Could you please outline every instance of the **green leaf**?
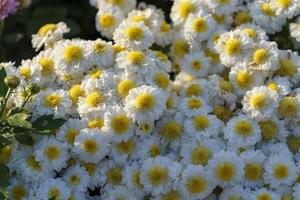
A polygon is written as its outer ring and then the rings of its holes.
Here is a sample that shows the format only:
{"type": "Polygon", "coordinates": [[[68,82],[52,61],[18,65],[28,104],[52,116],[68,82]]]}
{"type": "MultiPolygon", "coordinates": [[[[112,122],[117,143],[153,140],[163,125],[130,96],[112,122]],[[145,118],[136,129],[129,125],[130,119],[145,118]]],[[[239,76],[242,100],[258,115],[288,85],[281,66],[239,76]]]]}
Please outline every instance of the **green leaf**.
{"type": "Polygon", "coordinates": [[[6,76],[6,72],[4,68],[5,67],[1,67],[0,65],[1,70],[0,68],[0,96],[3,97],[5,96],[8,90],[8,87],[5,85],[4,80],[6,76]]]}
{"type": "Polygon", "coordinates": [[[12,126],[28,128],[31,128],[32,126],[30,122],[26,120],[29,116],[28,114],[24,113],[18,113],[16,114],[15,114],[7,118],[7,122],[12,126]]]}
{"type": "Polygon", "coordinates": [[[6,197],[1,191],[0,193],[0,200],[5,200],[6,198],[6,197]]]}
{"type": "Polygon", "coordinates": [[[0,136],[0,149],[5,147],[11,143],[11,141],[7,138],[3,136],[5,135],[1,133],[0,136]]]}
{"type": "Polygon", "coordinates": [[[9,168],[4,164],[0,163],[0,176],[9,175],[9,168]]]}
{"type": "Polygon", "coordinates": [[[9,185],[9,169],[5,164],[1,164],[0,162],[0,187],[5,187],[9,185]]]}
{"type": "Polygon", "coordinates": [[[57,118],[53,119],[53,115],[47,115],[43,116],[34,121],[32,124],[33,127],[38,130],[52,130],[60,128],[66,121],[65,119],[61,118],[57,118]]]}
{"type": "Polygon", "coordinates": [[[30,135],[26,134],[22,135],[15,135],[15,139],[20,143],[26,145],[30,145],[30,146],[34,144],[34,140],[33,139],[30,135]]]}

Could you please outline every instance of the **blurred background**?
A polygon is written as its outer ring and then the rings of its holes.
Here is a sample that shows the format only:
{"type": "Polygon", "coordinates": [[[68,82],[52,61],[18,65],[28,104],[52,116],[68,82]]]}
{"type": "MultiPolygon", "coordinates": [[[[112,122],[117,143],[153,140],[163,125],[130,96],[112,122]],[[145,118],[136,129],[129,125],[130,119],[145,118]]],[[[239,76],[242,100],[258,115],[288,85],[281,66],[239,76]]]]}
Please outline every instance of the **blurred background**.
{"type": "MultiPolygon", "coordinates": [[[[11,61],[15,61],[18,65],[22,59],[32,58],[36,53],[31,46],[31,35],[37,32],[42,25],[49,23],[56,23],[62,21],[64,21],[71,29],[70,33],[66,35],[66,38],[72,38],[93,39],[101,37],[100,33],[97,32],[95,26],[95,18],[97,10],[89,4],[89,0],[32,0],[31,5],[27,8],[20,10],[6,18],[5,21],[4,31],[2,35],[2,47],[0,47],[0,62],[11,61]]],[[[142,1],[148,4],[152,4],[163,9],[168,17],[172,4],[172,0],[138,0],[138,3],[142,1]]]]}

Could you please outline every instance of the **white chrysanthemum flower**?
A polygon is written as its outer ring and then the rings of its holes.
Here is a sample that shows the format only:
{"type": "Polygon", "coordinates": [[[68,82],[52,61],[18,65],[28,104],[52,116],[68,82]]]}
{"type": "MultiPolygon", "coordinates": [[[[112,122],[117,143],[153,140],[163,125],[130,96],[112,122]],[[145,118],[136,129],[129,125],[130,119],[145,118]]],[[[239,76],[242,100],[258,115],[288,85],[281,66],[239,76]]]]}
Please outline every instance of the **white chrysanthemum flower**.
{"type": "Polygon", "coordinates": [[[97,111],[92,112],[87,114],[83,119],[83,123],[84,123],[86,128],[93,129],[93,128],[102,129],[104,126],[104,117],[105,109],[101,110],[101,112],[97,111]]]}
{"type": "Polygon", "coordinates": [[[300,79],[300,64],[299,66],[300,61],[300,57],[297,52],[294,52],[290,50],[281,50],[279,56],[280,54],[279,62],[280,66],[277,72],[278,75],[288,77],[290,82],[294,84],[298,82],[300,79]]]}
{"type": "Polygon", "coordinates": [[[204,169],[201,165],[197,166],[193,165],[188,165],[186,169],[184,169],[182,173],[182,177],[180,189],[185,199],[194,200],[199,199],[203,199],[209,195],[214,189],[216,185],[215,179],[211,178],[211,172],[204,169]]]}
{"type": "Polygon", "coordinates": [[[45,169],[52,170],[60,171],[63,168],[67,166],[67,160],[68,160],[70,156],[68,151],[68,147],[65,143],[59,142],[56,138],[51,136],[52,137],[43,137],[39,142],[35,144],[34,148],[34,152],[35,160],[39,162],[45,169]]]}
{"type": "Polygon", "coordinates": [[[52,114],[56,117],[65,117],[68,112],[68,110],[71,106],[72,103],[68,96],[67,92],[63,90],[54,90],[50,88],[45,91],[42,91],[35,96],[31,105],[30,106],[30,110],[32,110],[33,114],[39,116],[44,115],[48,115],[52,114]]]}
{"type": "Polygon", "coordinates": [[[157,87],[163,90],[168,91],[169,91],[171,87],[171,83],[170,76],[167,72],[158,70],[154,71],[150,71],[148,75],[148,76],[145,77],[145,84],[152,86],[157,87]]]}
{"type": "Polygon", "coordinates": [[[138,200],[137,196],[128,188],[124,186],[116,186],[111,189],[108,190],[107,199],[108,200],[121,200],[119,199],[126,200],[138,200]]]}
{"type": "MultiPolygon", "coordinates": [[[[185,97],[190,97],[194,96],[198,97],[199,96],[207,100],[209,95],[208,82],[206,79],[195,79],[190,81],[189,81],[186,83],[179,83],[178,87],[180,87],[180,96],[185,97]]],[[[175,77],[178,78],[178,77],[179,76],[175,77]]]]}
{"type": "Polygon", "coordinates": [[[109,152],[109,146],[110,138],[108,134],[103,132],[98,129],[82,129],[79,134],[75,139],[74,146],[72,150],[72,151],[75,155],[79,157],[80,160],[93,163],[97,163],[105,157],[109,152]]]}
{"type": "Polygon", "coordinates": [[[215,115],[197,115],[192,117],[185,120],[184,125],[185,131],[189,137],[194,138],[198,140],[205,138],[213,137],[214,138],[218,137],[219,133],[221,132],[221,128],[224,126],[222,121],[218,119],[215,115]]]}
{"type": "Polygon", "coordinates": [[[166,108],[166,102],[167,98],[165,94],[161,89],[150,86],[143,85],[143,86],[130,90],[128,95],[125,99],[125,105],[124,109],[128,116],[134,120],[135,121],[143,121],[148,119],[151,120],[156,120],[162,115],[166,108]]]}
{"type": "Polygon", "coordinates": [[[61,141],[64,142],[65,142],[70,145],[73,145],[74,143],[75,137],[79,134],[80,130],[84,127],[81,120],[77,119],[75,119],[69,118],[62,127],[60,127],[56,134],[56,138],[61,141]]]}
{"type": "Polygon", "coordinates": [[[280,200],[281,198],[280,194],[275,191],[266,189],[267,188],[258,188],[254,191],[253,191],[251,196],[249,197],[252,199],[261,200],[265,199],[276,200],[280,200]]]}
{"type": "Polygon", "coordinates": [[[164,47],[165,46],[170,45],[172,40],[173,33],[171,25],[169,24],[164,20],[163,20],[160,25],[159,31],[154,34],[154,42],[159,45],[164,47]]]}
{"type": "Polygon", "coordinates": [[[287,95],[291,93],[291,84],[288,77],[274,76],[273,79],[268,80],[266,85],[267,85],[268,88],[278,93],[278,95],[283,96],[287,95]]]}
{"type": "Polygon", "coordinates": [[[285,126],[285,124],[284,120],[279,120],[278,118],[274,117],[272,117],[272,118],[258,122],[261,130],[262,141],[267,142],[278,140],[281,142],[286,142],[286,139],[289,134],[285,126]]]}
{"type": "Polygon", "coordinates": [[[20,199],[18,200],[23,200],[28,198],[30,194],[30,191],[31,189],[29,184],[17,179],[18,178],[11,178],[10,182],[10,186],[7,189],[7,191],[9,195],[9,199],[15,200],[20,199]]]}
{"type": "Polygon", "coordinates": [[[121,22],[125,19],[123,11],[117,7],[107,4],[102,5],[104,6],[99,7],[99,9],[96,15],[96,29],[104,36],[110,39],[113,37],[114,32],[121,22]]]}
{"type": "Polygon", "coordinates": [[[239,95],[239,96],[244,94],[249,90],[256,86],[263,85],[264,77],[265,79],[265,74],[260,73],[256,71],[250,70],[246,62],[242,62],[244,63],[239,63],[230,69],[229,76],[229,80],[233,87],[237,95],[239,95]]]}
{"type": "Polygon", "coordinates": [[[140,181],[141,166],[137,162],[133,162],[129,165],[127,165],[125,166],[124,177],[122,181],[123,184],[127,186],[130,190],[134,191],[134,193],[138,196],[142,198],[144,195],[143,186],[140,181]]]}
{"type": "Polygon", "coordinates": [[[216,23],[210,14],[205,11],[204,9],[200,9],[200,10],[190,15],[189,16],[186,21],[184,27],[184,37],[191,45],[192,46],[196,46],[202,42],[208,40],[212,33],[216,28],[216,23]]]}
{"type": "Polygon", "coordinates": [[[230,146],[235,147],[246,147],[254,145],[261,140],[261,131],[257,122],[249,117],[245,115],[242,114],[236,117],[232,117],[227,123],[225,128],[224,129],[224,137],[228,142],[230,146]]]}
{"type": "Polygon", "coordinates": [[[103,111],[104,101],[105,103],[106,98],[105,94],[99,89],[90,92],[83,97],[79,97],[78,106],[78,111],[79,115],[83,116],[83,117],[95,111],[103,111]]]}
{"type": "Polygon", "coordinates": [[[132,119],[128,117],[122,107],[118,106],[114,106],[110,108],[105,112],[104,123],[104,130],[109,133],[107,134],[112,134],[112,141],[120,142],[128,139],[133,135],[134,131],[134,129],[132,119]]]}
{"type": "Polygon", "coordinates": [[[210,71],[211,66],[210,65],[209,58],[206,57],[202,51],[196,51],[186,54],[180,63],[181,69],[181,70],[197,78],[202,78],[207,76],[210,71]]]}
{"type": "Polygon", "coordinates": [[[236,28],[247,34],[254,42],[259,43],[265,41],[267,41],[269,39],[265,31],[262,27],[252,23],[244,23],[236,28]]]}
{"type": "Polygon", "coordinates": [[[209,38],[207,42],[207,49],[214,51],[215,51],[215,46],[217,43],[221,35],[227,32],[228,32],[228,28],[227,27],[223,25],[220,25],[215,27],[213,32],[211,34],[210,32],[209,38]]]}
{"type": "Polygon", "coordinates": [[[253,70],[272,71],[276,71],[279,67],[279,62],[278,64],[279,58],[279,52],[277,47],[277,43],[273,42],[260,42],[260,43],[256,45],[252,53],[251,51],[249,65],[253,70]]]}
{"type": "Polygon", "coordinates": [[[270,0],[271,7],[275,10],[277,16],[278,15],[283,15],[290,19],[291,18],[296,15],[300,13],[299,8],[300,10],[300,1],[298,0],[270,0]]]}
{"type": "Polygon", "coordinates": [[[265,183],[269,184],[271,188],[276,188],[287,185],[287,186],[291,186],[294,182],[296,180],[297,176],[296,166],[293,160],[288,156],[283,153],[281,154],[274,154],[269,157],[265,164],[265,170],[264,177],[265,183]]]}
{"type": "Polygon", "coordinates": [[[299,22],[297,23],[290,23],[289,27],[291,36],[295,38],[299,43],[300,39],[300,24],[299,22]]]}
{"type": "MultiPolygon", "coordinates": [[[[34,67],[34,63],[33,60],[29,59],[25,60],[22,60],[20,66],[18,66],[18,71],[17,76],[20,77],[22,83],[24,79],[25,82],[34,82],[39,84],[43,83],[44,79],[41,80],[40,75],[41,77],[41,70],[43,70],[43,68],[40,68],[34,67]]],[[[5,67],[6,69],[8,68],[6,67],[5,67]]],[[[53,83],[53,80],[52,81],[53,83]]]]}
{"type": "Polygon", "coordinates": [[[134,137],[118,142],[114,142],[111,144],[111,148],[110,157],[117,163],[121,164],[125,164],[129,161],[131,161],[134,154],[137,150],[137,142],[138,142],[135,137],[134,137]]]}
{"type": "Polygon", "coordinates": [[[77,191],[84,192],[86,191],[89,181],[89,177],[88,173],[85,168],[78,166],[80,165],[76,165],[67,169],[67,170],[63,176],[63,180],[65,180],[72,189],[77,191]]]}
{"type": "Polygon", "coordinates": [[[94,41],[91,41],[87,44],[90,52],[89,54],[89,58],[93,64],[93,65],[98,67],[99,68],[107,68],[112,67],[115,61],[115,55],[112,44],[111,42],[107,42],[100,39],[98,39],[94,41]]]}
{"type": "Polygon", "coordinates": [[[263,178],[264,168],[264,164],[266,157],[264,153],[262,151],[258,150],[254,151],[255,150],[248,150],[240,154],[240,158],[244,161],[245,164],[244,169],[244,178],[242,182],[243,187],[244,186],[253,188],[262,186],[264,183],[263,178]]]}
{"type": "Polygon", "coordinates": [[[54,43],[62,39],[63,39],[63,34],[68,33],[70,30],[68,26],[63,22],[59,22],[58,24],[47,24],[43,26],[38,30],[37,34],[33,34],[32,37],[32,45],[36,50],[37,51],[44,46],[46,47],[44,48],[49,48],[53,47],[54,43]]]}
{"type": "Polygon", "coordinates": [[[254,22],[260,26],[268,33],[274,34],[274,33],[279,31],[283,28],[282,27],[286,22],[286,17],[283,15],[276,15],[276,11],[273,7],[271,2],[270,1],[262,0],[257,0],[250,3],[249,4],[248,3],[251,16],[253,18],[254,22]]]}
{"type": "Polygon", "coordinates": [[[184,23],[187,19],[190,14],[197,12],[201,4],[203,5],[204,4],[196,0],[176,0],[173,5],[171,9],[171,13],[170,16],[172,20],[175,25],[180,25],[184,23]]]}
{"type": "Polygon", "coordinates": [[[172,63],[169,59],[168,55],[165,53],[161,51],[157,51],[149,50],[147,52],[149,56],[150,59],[155,62],[156,68],[157,68],[165,72],[170,73],[172,70],[172,63]]]}
{"type": "Polygon", "coordinates": [[[280,117],[290,119],[299,119],[300,117],[300,94],[295,95],[297,96],[287,96],[282,98],[279,102],[278,113],[280,117]]]}
{"type": "Polygon", "coordinates": [[[165,152],[165,149],[163,145],[162,146],[161,138],[158,137],[154,135],[143,137],[141,141],[137,143],[137,147],[138,151],[136,152],[134,156],[135,158],[140,160],[144,160],[150,157],[154,158],[157,156],[163,156],[165,152]]]}
{"type": "Polygon", "coordinates": [[[188,140],[183,140],[180,152],[180,154],[182,158],[181,163],[182,163],[186,166],[190,164],[195,165],[199,165],[206,166],[209,161],[215,153],[219,152],[222,148],[220,142],[220,141],[213,139],[203,139],[200,141],[193,141],[192,138],[188,140]]]}
{"type": "Polygon", "coordinates": [[[217,180],[217,185],[224,187],[226,187],[240,183],[242,179],[243,175],[244,163],[234,152],[226,151],[221,151],[213,155],[213,158],[209,161],[208,165],[208,169],[212,171],[212,178],[217,180]]]}
{"type": "Polygon", "coordinates": [[[300,184],[299,183],[294,186],[294,190],[293,195],[294,199],[299,199],[300,197],[300,184]]]}
{"type": "Polygon", "coordinates": [[[153,35],[150,29],[141,22],[132,23],[134,22],[130,23],[126,21],[123,21],[118,27],[115,31],[114,34],[113,38],[116,44],[122,47],[127,48],[133,50],[143,50],[148,48],[152,45],[154,41],[153,39],[153,35]]]}
{"type": "Polygon", "coordinates": [[[235,64],[244,60],[246,55],[251,49],[253,45],[253,40],[247,35],[241,31],[239,30],[235,30],[233,31],[227,32],[221,35],[215,47],[216,51],[220,54],[220,59],[223,64],[228,67],[229,67],[235,64]]]}
{"type": "Polygon", "coordinates": [[[274,91],[265,86],[261,86],[259,87],[255,87],[251,90],[247,91],[241,103],[243,104],[243,111],[252,118],[258,119],[261,120],[269,118],[273,116],[278,106],[278,94],[274,91]]]}
{"type": "Polygon", "coordinates": [[[97,0],[97,7],[100,8],[108,4],[111,6],[117,7],[117,8],[121,9],[124,13],[125,14],[126,14],[130,11],[134,9],[136,7],[137,1],[135,0],[97,0]]]}
{"type": "Polygon", "coordinates": [[[221,14],[228,15],[234,12],[236,8],[236,7],[239,3],[239,1],[237,0],[218,0],[205,0],[205,2],[209,8],[213,10],[214,14],[215,13],[221,14]]]}
{"type": "Polygon", "coordinates": [[[178,162],[173,161],[167,157],[158,156],[154,158],[150,158],[146,159],[141,168],[140,180],[144,187],[144,190],[153,194],[159,194],[172,188],[172,183],[176,180],[177,180],[181,170],[181,166],[178,162]]]}
{"type": "Polygon", "coordinates": [[[210,113],[212,111],[212,107],[203,99],[199,97],[194,97],[194,96],[192,97],[187,97],[182,99],[182,103],[178,106],[180,107],[178,108],[182,115],[188,116],[189,117],[201,115],[210,113]]]}
{"type": "Polygon", "coordinates": [[[224,189],[220,195],[219,198],[219,200],[232,200],[236,199],[245,200],[250,196],[248,196],[248,192],[246,191],[245,190],[242,186],[232,186],[234,187],[224,189]]]}
{"type": "Polygon", "coordinates": [[[38,187],[37,191],[38,199],[52,199],[52,198],[56,199],[67,200],[71,195],[71,189],[72,188],[68,187],[67,183],[63,181],[59,178],[55,179],[51,178],[43,181],[42,181],[38,187]]]}
{"type": "Polygon", "coordinates": [[[170,189],[166,191],[164,191],[164,193],[156,195],[153,196],[153,200],[178,200],[183,199],[183,197],[182,193],[179,188],[174,188],[176,189],[170,189]]]}

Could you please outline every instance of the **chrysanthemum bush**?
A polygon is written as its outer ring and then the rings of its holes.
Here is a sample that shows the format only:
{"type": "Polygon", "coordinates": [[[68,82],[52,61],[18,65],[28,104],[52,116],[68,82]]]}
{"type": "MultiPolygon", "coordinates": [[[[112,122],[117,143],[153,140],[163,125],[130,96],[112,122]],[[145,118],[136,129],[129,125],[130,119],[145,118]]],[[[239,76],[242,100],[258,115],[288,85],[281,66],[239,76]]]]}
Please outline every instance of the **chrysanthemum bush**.
{"type": "Polygon", "coordinates": [[[300,26],[299,22],[300,0],[258,0],[254,1],[232,0],[175,0],[170,15],[172,22],[167,23],[164,13],[159,9],[142,3],[138,5],[135,0],[90,0],[91,4],[99,9],[96,18],[96,28],[105,39],[90,40],[72,39],[63,39],[63,34],[70,30],[64,23],[44,25],[32,38],[33,47],[40,51],[33,59],[25,60],[16,68],[12,62],[1,64],[7,75],[17,76],[21,82],[7,103],[8,108],[20,107],[24,101],[24,89],[28,84],[37,83],[42,90],[30,98],[24,107],[31,116],[27,121],[39,127],[36,121],[40,122],[40,127],[47,126],[42,119],[48,116],[65,121],[63,125],[52,132],[50,136],[31,134],[34,145],[24,145],[14,141],[0,150],[0,162],[9,166],[10,184],[7,188],[10,199],[23,200],[74,200],[94,199],[109,200],[194,200],[198,199],[215,200],[300,200],[300,58],[297,51],[300,39],[300,26]],[[286,46],[268,38],[287,38],[293,45],[288,49],[281,49],[277,46],[286,46]],[[279,34],[283,27],[290,27],[290,33],[285,31],[279,34]]]}

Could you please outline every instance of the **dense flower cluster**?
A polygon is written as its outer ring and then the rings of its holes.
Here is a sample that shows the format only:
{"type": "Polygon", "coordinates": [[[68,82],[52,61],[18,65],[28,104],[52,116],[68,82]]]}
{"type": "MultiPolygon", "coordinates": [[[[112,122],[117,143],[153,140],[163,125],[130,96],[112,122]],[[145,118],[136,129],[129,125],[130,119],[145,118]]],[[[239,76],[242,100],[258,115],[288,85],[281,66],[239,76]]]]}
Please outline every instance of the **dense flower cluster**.
{"type": "MultiPolygon", "coordinates": [[[[14,176],[9,189],[11,199],[26,200],[81,200],[85,199],[112,200],[140,200],[144,199],[159,200],[281,200],[300,199],[300,57],[296,51],[279,49],[276,42],[269,40],[269,35],[280,31],[283,26],[300,14],[300,0],[175,0],[170,15],[173,24],[167,24],[163,11],[154,7],[143,4],[136,5],[136,0],[89,0],[99,10],[96,17],[96,27],[109,42],[102,40],[63,39],[63,34],[70,30],[64,23],[44,25],[33,37],[33,47],[45,48],[32,59],[24,60],[17,69],[10,63],[4,63],[7,74],[16,74],[21,80],[20,92],[14,94],[14,101],[8,103],[12,106],[22,103],[22,84],[36,82],[44,89],[27,105],[34,118],[50,114],[68,120],[53,136],[36,136],[34,146],[21,146],[16,143],[1,150],[0,161],[8,164],[14,176]],[[156,51],[158,46],[169,52],[156,51]]],[[[290,23],[291,36],[300,41],[300,27],[297,19],[290,23]]]]}

